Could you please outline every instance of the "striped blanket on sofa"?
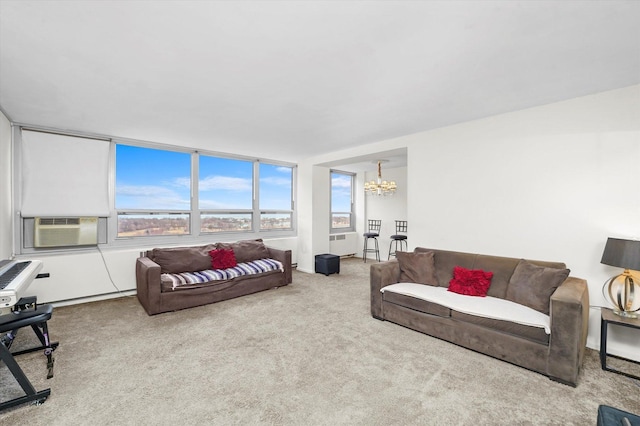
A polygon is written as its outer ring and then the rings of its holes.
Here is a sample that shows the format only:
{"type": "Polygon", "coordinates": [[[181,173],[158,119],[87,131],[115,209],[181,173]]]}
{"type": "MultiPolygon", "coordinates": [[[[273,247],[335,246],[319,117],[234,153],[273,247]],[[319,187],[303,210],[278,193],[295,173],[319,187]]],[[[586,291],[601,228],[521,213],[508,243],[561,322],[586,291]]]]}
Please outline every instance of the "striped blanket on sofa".
{"type": "Polygon", "coordinates": [[[161,275],[162,282],[170,280],[174,289],[180,286],[204,283],[212,281],[227,280],[246,275],[253,275],[271,271],[279,270],[284,273],[283,264],[276,260],[267,258],[243,263],[238,263],[235,267],[224,269],[206,270],[195,272],[171,273],[165,273],[161,275]]]}

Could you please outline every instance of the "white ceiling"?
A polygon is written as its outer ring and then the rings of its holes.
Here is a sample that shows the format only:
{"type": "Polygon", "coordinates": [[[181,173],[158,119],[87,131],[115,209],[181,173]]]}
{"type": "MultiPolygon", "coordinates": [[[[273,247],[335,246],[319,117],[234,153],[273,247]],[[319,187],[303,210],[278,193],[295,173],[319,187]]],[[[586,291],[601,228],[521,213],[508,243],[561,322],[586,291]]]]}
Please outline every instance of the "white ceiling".
{"type": "Polygon", "coordinates": [[[0,0],[0,108],[15,122],[290,161],[456,123],[640,83],[640,1],[632,1],[304,1],[28,1],[0,0]]]}

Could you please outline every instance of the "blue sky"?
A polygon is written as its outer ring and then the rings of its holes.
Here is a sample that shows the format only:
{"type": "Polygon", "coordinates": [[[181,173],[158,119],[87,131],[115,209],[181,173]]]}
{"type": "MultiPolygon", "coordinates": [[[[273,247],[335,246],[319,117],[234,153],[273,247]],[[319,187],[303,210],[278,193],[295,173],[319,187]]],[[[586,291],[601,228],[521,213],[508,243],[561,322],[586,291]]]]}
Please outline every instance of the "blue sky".
{"type": "MultiPolygon", "coordinates": [[[[190,210],[191,162],[191,154],[123,145],[117,144],[116,149],[116,209],[173,210],[190,210]]],[[[199,175],[200,209],[252,209],[252,188],[253,162],[222,158],[200,155],[199,175]]],[[[275,165],[260,163],[260,209],[291,209],[292,168],[275,165]]]]}
{"type": "Polygon", "coordinates": [[[331,210],[334,212],[351,212],[351,191],[352,179],[350,175],[348,175],[337,173],[331,173],[331,180],[332,189],[331,194],[331,210]]]}

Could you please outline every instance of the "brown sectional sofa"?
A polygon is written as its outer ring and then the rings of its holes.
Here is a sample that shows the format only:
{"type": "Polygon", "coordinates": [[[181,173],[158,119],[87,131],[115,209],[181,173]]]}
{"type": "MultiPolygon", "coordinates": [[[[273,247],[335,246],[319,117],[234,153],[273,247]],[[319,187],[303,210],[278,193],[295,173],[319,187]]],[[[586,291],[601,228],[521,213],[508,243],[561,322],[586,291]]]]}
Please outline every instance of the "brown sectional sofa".
{"type": "MultiPolygon", "coordinates": [[[[372,265],[370,269],[371,303],[372,316],[380,320],[386,320],[543,374],[556,381],[575,386],[584,356],[588,326],[589,295],[586,280],[568,276],[569,272],[562,263],[537,261],[424,248],[416,248],[413,254],[402,255],[396,260],[372,265]],[[400,282],[412,282],[431,286],[448,287],[455,266],[494,272],[487,295],[525,305],[548,315],[550,335],[542,328],[463,313],[423,298],[381,290],[385,287],[400,282]],[[426,279],[416,279],[416,273],[431,276],[426,279]],[[424,264],[430,256],[432,271],[424,264]],[[554,278],[558,281],[554,284],[550,283],[554,278]]],[[[476,297],[472,303],[483,303],[481,297],[476,297]]]]}
{"type": "Polygon", "coordinates": [[[136,273],[137,295],[139,301],[149,315],[178,310],[213,303],[277,287],[284,286],[292,282],[292,274],[291,251],[277,249],[265,246],[261,240],[249,240],[232,243],[219,243],[193,247],[155,248],[136,260],[136,273]],[[264,272],[258,274],[240,276],[230,279],[219,280],[171,287],[173,286],[165,280],[161,279],[161,275],[165,273],[195,272],[212,269],[209,251],[220,248],[233,250],[238,263],[267,258],[281,262],[284,269],[264,272]]]}

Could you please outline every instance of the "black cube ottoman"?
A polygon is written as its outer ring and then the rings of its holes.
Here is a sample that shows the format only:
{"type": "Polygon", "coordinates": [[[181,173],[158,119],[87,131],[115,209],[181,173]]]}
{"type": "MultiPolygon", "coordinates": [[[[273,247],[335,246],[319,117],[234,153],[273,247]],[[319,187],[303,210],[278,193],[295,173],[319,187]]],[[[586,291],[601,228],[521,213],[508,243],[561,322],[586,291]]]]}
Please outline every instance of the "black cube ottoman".
{"type": "Polygon", "coordinates": [[[336,273],[339,274],[340,270],[340,257],[336,255],[330,254],[321,254],[315,256],[315,273],[322,273],[327,276],[330,274],[336,273]]]}

